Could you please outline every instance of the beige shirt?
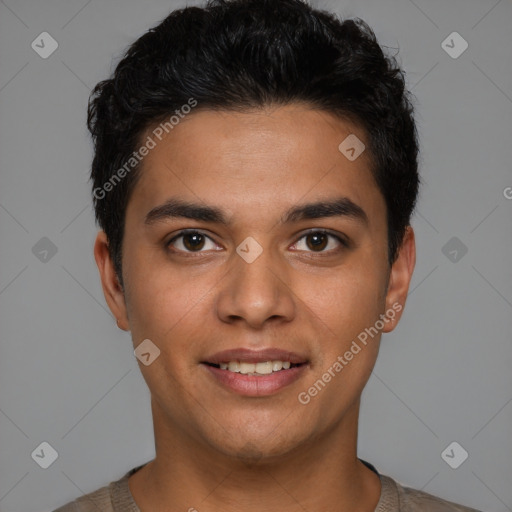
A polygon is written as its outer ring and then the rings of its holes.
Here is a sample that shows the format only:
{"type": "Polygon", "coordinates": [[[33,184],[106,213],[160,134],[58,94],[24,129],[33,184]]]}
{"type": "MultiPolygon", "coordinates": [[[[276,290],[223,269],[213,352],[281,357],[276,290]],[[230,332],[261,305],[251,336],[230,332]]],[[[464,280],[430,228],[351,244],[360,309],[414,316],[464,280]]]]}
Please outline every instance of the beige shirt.
{"type": "MultiPolygon", "coordinates": [[[[481,512],[475,509],[453,503],[423,492],[403,486],[391,478],[379,473],[372,467],[379,476],[381,481],[381,496],[374,512],[481,512]]],[[[141,512],[129,491],[128,478],[144,465],[131,469],[119,480],[112,483],[63,506],[53,512],[141,512]]]]}

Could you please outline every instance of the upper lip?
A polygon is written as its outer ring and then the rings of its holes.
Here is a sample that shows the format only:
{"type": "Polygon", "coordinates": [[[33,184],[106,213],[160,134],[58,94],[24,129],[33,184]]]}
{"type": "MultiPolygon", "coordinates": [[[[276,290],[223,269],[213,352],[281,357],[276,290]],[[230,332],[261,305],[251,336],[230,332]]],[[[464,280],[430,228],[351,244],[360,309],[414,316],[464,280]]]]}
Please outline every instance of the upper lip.
{"type": "Polygon", "coordinates": [[[238,361],[250,363],[255,363],[275,360],[288,361],[293,364],[301,364],[307,362],[307,358],[298,354],[293,352],[275,348],[270,348],[259,350],[255,350],[244,348],[236,348],[222,351],[207,357],[203,362],[217,364],[233,361],[238,361]]]}

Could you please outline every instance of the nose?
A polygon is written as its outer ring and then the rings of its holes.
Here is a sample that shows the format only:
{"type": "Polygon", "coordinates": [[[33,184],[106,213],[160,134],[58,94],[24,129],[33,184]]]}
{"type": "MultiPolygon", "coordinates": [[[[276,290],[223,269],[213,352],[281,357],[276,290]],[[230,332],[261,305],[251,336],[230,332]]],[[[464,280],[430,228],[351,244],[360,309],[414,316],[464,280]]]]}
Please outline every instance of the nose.
{"type": "Polygon", "coordinates": [[[250,263],[235,254],[233,258],[232,268],[228,271],[223,280],[216,300],[217,315],[225,323],[243,323],[254,329],[260,329],[269,322],[289,322],[295,317],[296,303],[293,293],[286,279],[287,275],[286,270],[283,265],[277,262],[269,250],[263,250],[259,257],[250,263]]]}

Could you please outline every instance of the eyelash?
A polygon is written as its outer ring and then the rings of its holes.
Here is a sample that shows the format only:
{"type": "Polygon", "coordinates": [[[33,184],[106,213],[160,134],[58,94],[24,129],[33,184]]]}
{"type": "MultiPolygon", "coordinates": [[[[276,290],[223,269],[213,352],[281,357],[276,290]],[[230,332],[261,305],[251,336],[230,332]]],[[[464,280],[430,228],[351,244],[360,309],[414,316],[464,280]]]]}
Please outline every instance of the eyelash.
{"type": "MultiPolygon", "coordinates": [[[[316,234],[322,234],[327,236],[333,238],[341,244],[342,248],[346,249],[350,248],[348,242],[341,237],[334,234],[328,231],[320,229],[312,229],[301,236],[293,245],[295,245],[301,240],[309,235],[316,234]]],[[[193,229],[188,229],[181,231],[165,244],[167,248],[171,246],[178,239],[191,234],[198,234],[207,238],[211,241],[214,242],[210,237],[201,231],[193,229]]],[[[196,253],[198,255],[206,251],[191,251],[178,249],[172,252],[187,254],[187,257],[195,257],[196,253]]],[[[300,252],[306,252],[316,254],[328,254],[332,252],[336,252],[340,249],[332,249],[327,251],[297,251],[300,252]]]]}

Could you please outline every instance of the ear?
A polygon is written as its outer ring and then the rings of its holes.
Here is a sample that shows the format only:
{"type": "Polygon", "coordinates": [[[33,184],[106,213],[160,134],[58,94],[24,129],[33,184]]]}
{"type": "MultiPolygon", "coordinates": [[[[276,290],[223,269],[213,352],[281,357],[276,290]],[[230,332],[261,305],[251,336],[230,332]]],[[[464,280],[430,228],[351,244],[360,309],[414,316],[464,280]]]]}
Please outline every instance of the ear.
{"type": "Polygon", "coordinates": [[[412,227],[408,225],[397,258],[391,267],[388,287],[386,295],[386,311],[394,312],[393,318],[389,315],[390,321],[385,323],[382,332],[391,332],[396,326],[400,320],[407,297],[409,287],[416,261],[415,235],[412,227]]]}
{"type": "Polygon", "coordinates": [[[106,301],[117,322],[118,327],[129,332],[129,324],[127,314],[124,292],[120,284],[116,274],[113,262],[110,256],[107,237],[103,230],[98,232],[94,246],[94,255],[100,275],[103,290],[106,301]]]}

